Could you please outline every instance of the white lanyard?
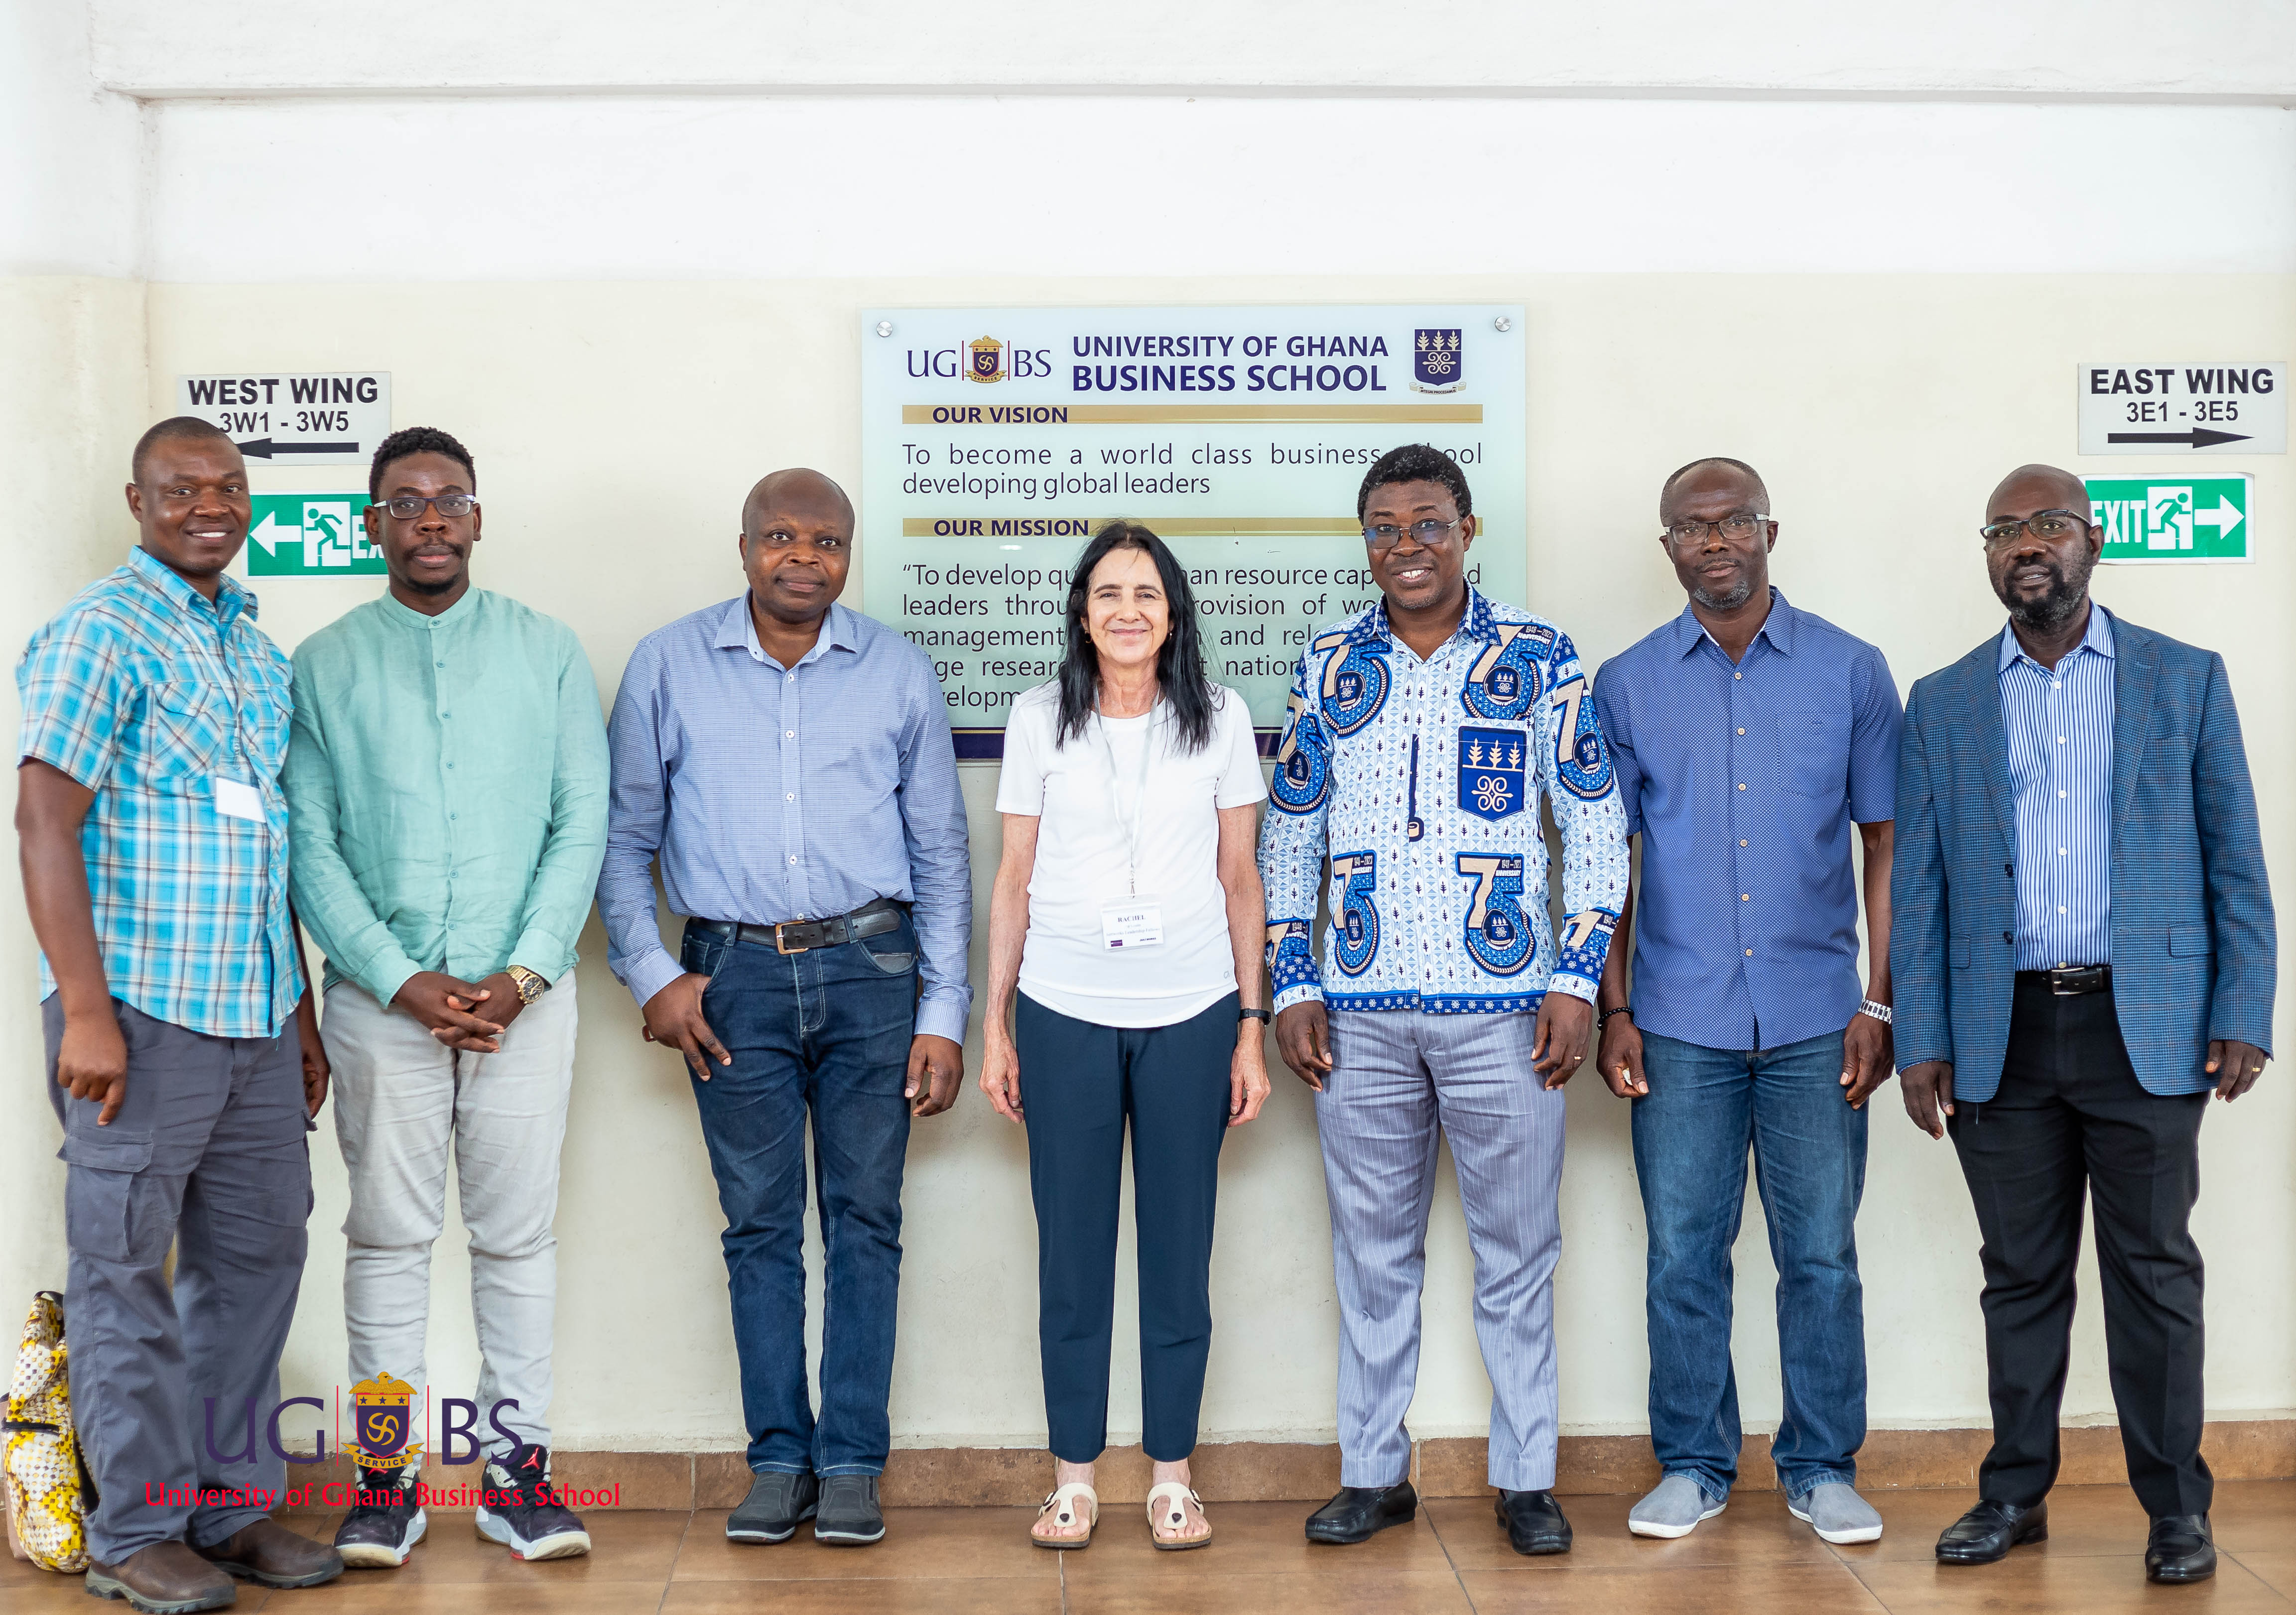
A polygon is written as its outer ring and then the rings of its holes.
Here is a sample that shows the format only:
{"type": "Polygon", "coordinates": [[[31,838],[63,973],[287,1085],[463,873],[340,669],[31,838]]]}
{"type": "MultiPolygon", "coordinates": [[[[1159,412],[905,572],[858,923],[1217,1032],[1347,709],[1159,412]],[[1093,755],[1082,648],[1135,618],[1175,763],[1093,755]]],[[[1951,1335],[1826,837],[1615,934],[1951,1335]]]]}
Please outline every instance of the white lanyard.
{"type": "Polygon", "coordinates": [[[1095,731],[1107,762],[1111,797],[1127,844],[1128,895],[1137,897],[1137,869],[1144,816],[1144,797],[1152,759],[1157,718],[1163,709],[1160,701],[1152,710],[1143,742],[1138,781],[1129,815],[1125,809],[1115,753],[1106,726],[1108,720],[1095,709],[1095,731]]]}

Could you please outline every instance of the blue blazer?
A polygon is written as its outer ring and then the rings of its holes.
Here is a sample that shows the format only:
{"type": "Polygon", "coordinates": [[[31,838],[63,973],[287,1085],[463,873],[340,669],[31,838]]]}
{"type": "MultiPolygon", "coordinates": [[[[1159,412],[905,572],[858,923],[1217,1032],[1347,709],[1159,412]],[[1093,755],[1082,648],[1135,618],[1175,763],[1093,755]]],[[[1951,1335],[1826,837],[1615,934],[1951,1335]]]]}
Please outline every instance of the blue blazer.
{"type": "MultiPolygon", "coordinates": [[[[2252,788],[2222,658],[2115,617],[2113,811],[2110,894],[2114,997],[2124,1043],[2141,1085],[2155,1095],[2189,1094],[2214,1086],[2203,1069],[2210,1039],[2237,1040],[2269,1050],[2276,972],[2275,925],[2252,788]]],[[[2015,820],[1999,686],[1997,634],[1954,664],[1915,683],[1906,706],[1897,788],[1890,936],[1898,1068],[1938,1059],[1953,1062],[1956,1099],[1982,1103],[1997,1090],[2008,1039],[2015,967],[2015,820]]]]}

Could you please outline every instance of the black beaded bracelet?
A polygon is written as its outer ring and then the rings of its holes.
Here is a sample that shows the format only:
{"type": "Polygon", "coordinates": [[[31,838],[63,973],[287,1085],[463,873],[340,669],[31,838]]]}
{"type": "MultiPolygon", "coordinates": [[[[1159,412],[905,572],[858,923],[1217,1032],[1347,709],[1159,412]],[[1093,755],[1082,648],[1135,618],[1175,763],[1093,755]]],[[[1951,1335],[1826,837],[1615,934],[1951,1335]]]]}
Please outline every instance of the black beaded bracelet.
{"type": "Polygon", "coordinates": [[[1600,1012],[1598,1018],[1598,1027],[1606,1023],[1608,1019],[1613,1015],[1632,1013],[1629,1006],[1621,1006],[1600,1012]]]}

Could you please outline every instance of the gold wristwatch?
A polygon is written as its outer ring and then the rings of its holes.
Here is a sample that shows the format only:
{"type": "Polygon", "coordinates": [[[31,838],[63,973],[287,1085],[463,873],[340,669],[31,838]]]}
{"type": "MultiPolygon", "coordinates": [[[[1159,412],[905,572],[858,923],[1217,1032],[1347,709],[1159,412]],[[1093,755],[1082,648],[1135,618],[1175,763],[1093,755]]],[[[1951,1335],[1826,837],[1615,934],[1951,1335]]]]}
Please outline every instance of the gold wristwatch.
{"type": "Polygon", "coordinates": [[[535,972],[523,966],[513,963],[506,966],[504,972],[513,980],[522,1004],[531,1005],[550,988],[551,983],[535,972]]]}

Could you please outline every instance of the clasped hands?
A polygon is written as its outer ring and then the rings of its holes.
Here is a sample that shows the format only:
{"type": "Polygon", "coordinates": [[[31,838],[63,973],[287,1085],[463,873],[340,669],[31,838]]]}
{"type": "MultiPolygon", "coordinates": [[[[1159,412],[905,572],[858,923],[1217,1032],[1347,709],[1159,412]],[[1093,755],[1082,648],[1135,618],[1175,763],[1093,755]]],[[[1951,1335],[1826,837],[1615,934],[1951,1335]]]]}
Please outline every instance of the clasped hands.
{"type": "Polygon", "coordinates": [[[500,1037],[526,1006],[514,980],[504,971],[498,971],[474,984],[442,971],[424,971],[410,976],[393,996],[392,1005],[411,1014],[445,1046],[461,1051],[488,1053],[500,1051],[500,1037]]]}

